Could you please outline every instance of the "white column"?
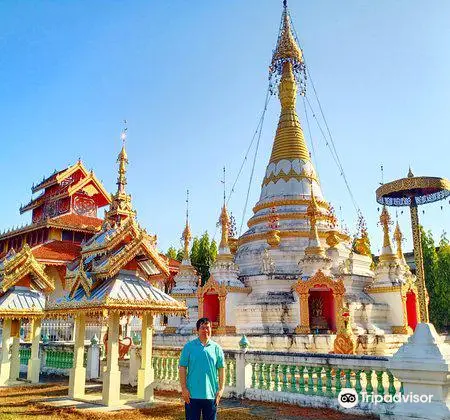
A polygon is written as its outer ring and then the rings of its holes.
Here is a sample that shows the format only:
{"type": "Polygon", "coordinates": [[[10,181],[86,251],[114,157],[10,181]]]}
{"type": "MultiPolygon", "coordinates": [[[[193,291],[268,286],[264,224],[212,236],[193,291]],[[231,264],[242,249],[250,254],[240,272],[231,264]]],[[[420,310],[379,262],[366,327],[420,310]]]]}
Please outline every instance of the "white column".
{"type": "Polygon", "coordinates": [[[76,315],[74,329],[74,364],[72,369],[70,369],[69,382],[69,397],[75,399],[83,398],[85,394],[86,369],[83,366],[84,356],[85,321],[86,317],[84,313],[76,315]]]}
{"type": "Polygon", "coordinates": [[[246,361],[245,356],[245,351],[240,352],[236,353],[236,395],[238,398],[244,396],[246,389],[251,387],[252,367],[250,363],[246,361]]]}
{"type": "Polygon", "coordinates": [[[118,312],[109,313],[108,324],[107,364],[107,368],[103,375],[102,404],[109,406],[120,405],[120,374],[118,360],[119,353],[118,349],[119,343],[119,323],[120,317],[118,312]]]}
{"type": "Polygon", "coordinates": [[[11,354],[10,365],[10,380],[15,381],[19,378],[20,370],[20,324],[17,328],[17,336],[15,332],[12,338],[11,354]]]}
{"type": "Polygon", "coordinates": [[[11,359],[10,358],[10,347],[12,346],[13,340],[11,336],[11,329],[12,319],[3,319],[2,342],[2,353],[0,367],[0,386],[6,386],[10,376],[11,359]]]}
{"type": "Polygon", "coordinates": [[[152,363],[152,352],[153,330],[153,315],[145,313],[142,317],[142,340],[141,365],[138,374],[138,390],[137,392],[138,398],[142,399],[147,402],[154,402],[154,371],[152,363]]]}
{"type": "Polygon", "coordinates": [[[33,383],[38,383],[39,381],[40,368],[39,347],[41,332],[41,327],[42,319],[35,319],[32,321],[31,334],[32,345],[31,348],[31,356],[28,362],[27,379],[33,383]]]}

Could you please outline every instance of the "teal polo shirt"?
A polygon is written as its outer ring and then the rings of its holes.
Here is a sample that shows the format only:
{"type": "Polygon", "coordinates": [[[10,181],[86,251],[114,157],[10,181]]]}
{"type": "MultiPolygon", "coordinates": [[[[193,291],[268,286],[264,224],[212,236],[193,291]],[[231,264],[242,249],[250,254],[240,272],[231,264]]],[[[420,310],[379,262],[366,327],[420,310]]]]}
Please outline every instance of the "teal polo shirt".
{"type": "Polygon", "coordinates": [[[224,354],[222,349],[218,344],[211,340],[208,341],[206,345],[202,344],[199,337],[187,343],[182,350],[178,366],[187,367],[187,385],[191,398],[198,399],[215,399],[218,388],[218,368],[224,368],[224,354]]]}

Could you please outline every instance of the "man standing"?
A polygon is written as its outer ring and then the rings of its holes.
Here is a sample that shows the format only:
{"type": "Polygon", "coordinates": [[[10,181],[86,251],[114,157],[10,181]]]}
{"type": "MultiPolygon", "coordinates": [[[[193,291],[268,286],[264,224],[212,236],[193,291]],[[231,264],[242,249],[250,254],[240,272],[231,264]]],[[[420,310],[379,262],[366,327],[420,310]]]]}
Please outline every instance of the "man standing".
{"type": "Polygon", "coordinates": [[[208,318],[202,318],[197,321],[196,326],[198,337],[185,345],[181,353],[179,364],[179,376],[183,399],[185,403],[186,420],[200,420],[200,416],[203,415],[203,420],[216,420],[217,407],[222,396],[224,388],[224,354],[222,349],[218,344],[211,340],[211,323],[208,318]]]}

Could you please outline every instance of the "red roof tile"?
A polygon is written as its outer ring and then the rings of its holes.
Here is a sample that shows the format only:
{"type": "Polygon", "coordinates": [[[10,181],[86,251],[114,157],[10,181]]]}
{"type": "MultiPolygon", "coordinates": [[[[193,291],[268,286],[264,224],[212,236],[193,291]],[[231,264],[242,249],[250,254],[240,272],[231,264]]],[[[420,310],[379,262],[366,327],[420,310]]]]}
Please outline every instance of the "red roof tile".
{"type": "Polygon", "coordinates": [[[78,257],[80,254],[81,245],[68,241],[63,241],[53,240],[55,241],[48,242],[44,244],[39,245],[32,249],[32,252],[36,259],[41,260],[71,261],[78,257]]]}
{"type": "Polygon", "coordinates": [[[77,227],[81,229],[89,229],[89,228],[97,230],[102,226],[103,220],[99,218],[80,215],[71,213],[63,215],[54,218],[49,220],[49,223],[52,223],[60,225],[64,225],[73,227],[77,227]]]}

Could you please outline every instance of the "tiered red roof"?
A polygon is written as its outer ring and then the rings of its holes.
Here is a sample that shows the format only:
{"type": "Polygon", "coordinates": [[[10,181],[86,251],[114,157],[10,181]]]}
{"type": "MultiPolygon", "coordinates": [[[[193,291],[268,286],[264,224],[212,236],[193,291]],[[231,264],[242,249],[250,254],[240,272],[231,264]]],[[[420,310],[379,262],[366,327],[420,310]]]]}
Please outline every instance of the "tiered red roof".
{"type": "Polygon", "coordinates": [[[68,241],[64,241],[54,240],[37,246],[32,249],[32,252],[35,258],[41,262],[62,262],[64,263],[72,261],[79,256],[81,247],[80,244],[75,243],[68,241]]]}

